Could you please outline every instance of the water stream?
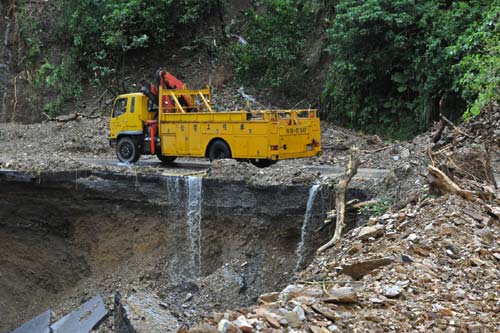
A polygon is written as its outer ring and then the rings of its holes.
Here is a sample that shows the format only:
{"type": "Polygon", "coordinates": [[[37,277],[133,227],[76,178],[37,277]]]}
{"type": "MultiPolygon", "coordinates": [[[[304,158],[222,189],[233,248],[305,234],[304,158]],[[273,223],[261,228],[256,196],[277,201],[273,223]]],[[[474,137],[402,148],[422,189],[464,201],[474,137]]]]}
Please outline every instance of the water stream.
{"type": "MultiPolygon", "coordinates": [[[[3,40],[4,48],[4,53],[2,54],[2,58],[7,58],[6,63],[9,64],[12,62],[12,54],[8,47],[9,43],[9,36],[11,27],[11,23],[10,19],[6,19],[6,25],[4,35],[4,42],[3,40]],[[4,56],[7,55],[7,57],[4,56]]],[[[2,59],[0,59],[0,60],[4,60],[2,59]]]]}
{"type": "Polygon", "coordinates": [[[304,260],[304,246],[308,231],[308,226],[313,214],[313,207],[316,196],[321,185],[313,185],[310,189],[303,223],[301,229],[301,238],[296,248],[295,252],[297,259],[294,269],[294,273],[296,273],[300,270],[304,260]]]}
{"type": "Polygon", "coordinates": [[[202,177],[188,176],[187,181],[187,236],[189,243],[191,253],[190,264],[195,276],[200,276],[201,270],[201,214],[202,192],[202,177]]]}

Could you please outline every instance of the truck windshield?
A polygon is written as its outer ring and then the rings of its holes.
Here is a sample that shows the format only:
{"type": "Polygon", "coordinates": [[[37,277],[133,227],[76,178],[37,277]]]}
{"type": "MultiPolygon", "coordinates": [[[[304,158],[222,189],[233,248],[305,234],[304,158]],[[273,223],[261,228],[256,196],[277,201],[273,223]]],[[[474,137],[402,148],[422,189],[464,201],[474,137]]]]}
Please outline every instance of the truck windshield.
{"type": "Polygon", "coordinates": [[[125,98],[121,98],[117,100],[116,101],[113,110],[113,117],[115,118],[121,115],[126,113],[127,101],[127,99],[125,98]]]}

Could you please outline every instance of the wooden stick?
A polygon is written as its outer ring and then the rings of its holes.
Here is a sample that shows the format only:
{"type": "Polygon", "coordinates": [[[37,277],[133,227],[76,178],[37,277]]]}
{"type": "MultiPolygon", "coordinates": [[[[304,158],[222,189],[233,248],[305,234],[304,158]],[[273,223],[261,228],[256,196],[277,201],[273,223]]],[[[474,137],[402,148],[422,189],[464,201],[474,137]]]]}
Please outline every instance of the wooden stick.
{"type": "Polygon", "coordinates": [[[475,193],[471,191],[462,189],[455,183],[445,174],[442,171],[429,164],[428,169],[429,174],[433,177],[431,180],[431,184],[442,192],[445,193],[451,193],[456,194],[461,196],[465,199],[469,201],[476,201],[475,193]]]}
{"type": "Polygon", "coordinates": [[[357,172],[359,165],[361,164],[359,158],[358,158],[352,154],[349,157],[349,162],[345,171],[344,177],[335,185],[336,205],[337,216],[336,217],[336,226],[334,235],[331,240],[319,248],[316,252],[320,253],[336,244],[340,241],[342,232],[345,222],[345,213],[346,207],[345,200],[345,196],[348,185],[351,180],[357,172]]]}
{"type": "Polygon", "coordinates": [[[463,131],[459,128],[443,115],[441,113],[440,115],[441,119],[447,124],[459,133],[463,135],[469,137],[467,138],[472,138],[472,137],[463,131]]]}
{"type": "Polygon", "coordinates": [[[348,207],[351,209],[351,208],[356,209],[362,208],[366,206],[373,205],[379,202],[377,201],[379,200],[373,199],[371,200],[354,204],[348,207]]]}

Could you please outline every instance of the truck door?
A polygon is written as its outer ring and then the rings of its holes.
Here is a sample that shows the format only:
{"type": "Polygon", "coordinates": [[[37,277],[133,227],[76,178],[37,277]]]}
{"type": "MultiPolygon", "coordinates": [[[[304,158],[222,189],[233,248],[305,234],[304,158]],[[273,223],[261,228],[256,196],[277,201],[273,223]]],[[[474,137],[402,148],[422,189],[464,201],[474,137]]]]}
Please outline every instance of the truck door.
{"type": "Polygon", "coordinates": [[[128,100],[125,96],[124,98],[120,98],[116,100],[113,108],[112,115],[110,122],[110,132],[118,134],[123,131],[127,130],[127,119],[126,115],[128,100]]]}

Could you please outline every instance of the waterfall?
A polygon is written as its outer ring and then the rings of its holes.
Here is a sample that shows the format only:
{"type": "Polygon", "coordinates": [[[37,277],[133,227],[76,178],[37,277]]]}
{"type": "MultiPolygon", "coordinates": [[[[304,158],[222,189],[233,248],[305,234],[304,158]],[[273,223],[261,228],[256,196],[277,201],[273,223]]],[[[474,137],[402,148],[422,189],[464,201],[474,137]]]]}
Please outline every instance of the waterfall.
{"type": "Polygon", "coordinates": [[[191,263],[190,263],[195,276],[199,276],[201,272],[201,214],[202,192],[202,177],[188,176],[187,181],[187,236],[190,247],[191,263]]]}
{"type": "Polygon", "coordinates": [[[166,185],[167,189],[167,193],[171,194],[173,196],[178,196],[179,192],[180,194],[181,186],[180,181],[181,177],[177,176],[169,176],[168,178],[167,176],[167,181],[166,185]]]}
{"type": "Polygon", "coordinates": [[[5,59],[5,54],[7,54],[7,57],[6,64],[11,64],[12,60],[12,54],[9,48],[8,49],[9,41],[9,36],[11,28],[11,20],[7,18],[7,21],[4,34],[4,42],[3,40],[4,48],[4,52],[1,54],[2,58],[0,58],[0,62],[5,59]]]}
{"type": "Polygon", "coordinates": [[[298,272],[303,264],[304,246],[306,235],[307,237],[308,226],[313,214],[313,207],[316,196],[321,185],[313,185],[310,189],[303,222],[301,230],[301,238],[296,248],[295,252],[297,259],[294,269],[294,273],[298,272]]]}

